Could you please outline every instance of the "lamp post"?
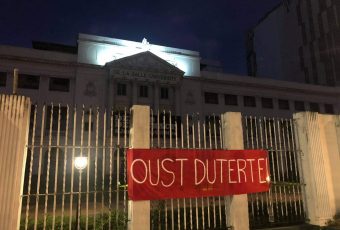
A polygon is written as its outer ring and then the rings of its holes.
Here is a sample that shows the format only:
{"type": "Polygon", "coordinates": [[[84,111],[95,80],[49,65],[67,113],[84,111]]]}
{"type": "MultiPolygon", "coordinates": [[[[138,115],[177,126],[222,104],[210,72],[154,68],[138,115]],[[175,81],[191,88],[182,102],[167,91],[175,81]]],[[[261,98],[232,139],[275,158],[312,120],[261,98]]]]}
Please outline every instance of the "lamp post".
{"type": "Polygon", "coordinates": [[[76,219],[76,229],[79,229],[80,225],[80,205],[81,187],[81,176],[82,170],[86,168],[88,163],[88,161],[87,157],[81,156],[77,157],[75,157],[74,163],[74,167],[79,170],[79,188],[77,204],[76,219]]]}

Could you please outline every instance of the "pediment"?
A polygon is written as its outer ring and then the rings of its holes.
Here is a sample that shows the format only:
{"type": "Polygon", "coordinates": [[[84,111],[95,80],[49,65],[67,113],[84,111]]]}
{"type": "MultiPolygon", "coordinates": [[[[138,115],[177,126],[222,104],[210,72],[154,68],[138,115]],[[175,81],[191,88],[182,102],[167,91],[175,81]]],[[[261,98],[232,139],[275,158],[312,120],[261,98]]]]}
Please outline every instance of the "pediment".
{"type": "Polygon", "coordinates": [[[143,52],[112,61],[106,64],[107,67],[117,69],[143,71],[143,72],[154,73],[172,75],[183,76],[184,72],[178,68],[171,64],[154,54],[148,51],[143,52]]]}

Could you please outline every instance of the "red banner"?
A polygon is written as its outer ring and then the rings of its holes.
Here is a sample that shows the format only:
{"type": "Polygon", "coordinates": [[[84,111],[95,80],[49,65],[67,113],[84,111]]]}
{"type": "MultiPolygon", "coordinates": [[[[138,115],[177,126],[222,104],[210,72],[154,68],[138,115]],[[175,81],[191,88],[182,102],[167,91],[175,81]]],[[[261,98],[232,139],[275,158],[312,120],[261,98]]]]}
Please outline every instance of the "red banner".
{"type": "Polygon", "coordinates": [[[194,150],[172,149],[129,149],[127,153],[128,169],[128,195],[131,200],[149,200],[175,198],[195,197],[218,196],[252,193],[268,191],[270,182],[269,171],[268,155],[267,151],[261,150],[194,150]]]}

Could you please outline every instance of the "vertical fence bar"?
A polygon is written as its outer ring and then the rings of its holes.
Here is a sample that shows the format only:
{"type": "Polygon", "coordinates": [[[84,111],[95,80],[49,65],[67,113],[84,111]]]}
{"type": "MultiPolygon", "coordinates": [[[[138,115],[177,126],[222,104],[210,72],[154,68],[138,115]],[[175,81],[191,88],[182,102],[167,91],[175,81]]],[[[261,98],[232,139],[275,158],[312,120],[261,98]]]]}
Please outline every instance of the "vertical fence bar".
{"type": "MultiPolygon", "coordinates": [[[[268,132],[268,128],[269,124],[266,119],[266,117],[263,118],[264,126],[265,144],[265,149],[269,150],[269,155],[268,157],[271,159],[271,163],[273,164],[273,158],[270,154],[273,154],[272,150],[270,150],[268,138],[270,134],[271,131],[269,130],[268,132]]],[[[269,199],[268,219],[269,222],[274,222],[274,216],[273,201],[273,197],[272,193],[273,187],[271,186],[268,193],[269,199]]],[[[274,173],[275,175],[274,169],[273,167],[270,173],[272,178],[272,173],[274,173]]],[[[275,190],[274,191],[275,193],[275,190]]]]}
{"type": "MultiPolygon", "coordinates": [[[[67,104],[66,111],[66,116],[65,135],[64,150],[63,173],[62,198],[62,205],[61,218],[60,229],[63,230],[64,224],[65,201],[66,185],[67,159],[68,147],[68,141],[69,115],[69,107],[67,104]]],[[[71,218],[70,216],[69,218],[71,218]]]]}
{"type": "MultiPolygon", "coordinates": [[[[189,116],[190,115],[186,114],[186,128],[187,136],[186,134],[187,144],[187,148],[190,149],[190,137],[189,126],[190,128],[189,121],[189,116]]],[[[189,208],[190,224],[190,229],[193,229],[193,223],[192,208],[193,208],[192,205],[192,200],[193,199],[189,198],[189,208]]]]}
{"type": "MultiPolygon", "coordinates": [[[[281,130],[283,142],[282,151],[281,150],[283,161],[282,163],[284,168],[283,174],[284,176],[284,182],[288,182],[289,184],[289,175],[288,177],[289,172],[287,160],[287,151],[288,149],[287,148],[285,128],[286,124],[282,118],[280,119],[281,125],[281,130]]],[[[292,206],[291,196],[290,192],[291,190],[289,186],[284,186],[285,190],[284,189],[285,194],[286,206],[286,216],[287,218],[289,214],[289,210],[291,210],[292,206]],[[288,202],[287,199],[287,194],[288,196],[288,202]]]]}
{"type": "MultiPolygon", "coordinates": [[[[278,153],[277,150],[279,149],[277,139],[277,125],[274,119],[272,119],[273,123],[273,127],[274,145],[274,149],[276,157],[274,158],[276,162],[277,176],[277,180],[280,181],[281,181],[279,161],[278,153]]],[[[282,186],[278,185],[279,195],[279,201],[278,205],[280,208],[281,212],[281,216],[283,216],[284,215],[283,210],[282,200],[283,200],[281,191],[281,187],[282,186]]]]}
{"type": "MultiPolygon", "coordinates": [[[[162,118],[163,122],[163,147],[165,150],[166,146],[166,113],[164,109],[163,112],[163,120],[162,118]]],[[[164,205],[165,223],[165,229],[167,230],[168,224],[168,215],[167,204],[167,200],[163,200],[165,201],[159,201],[162,202],[164,205]]]]}
{"type": "Polygon", "coordinates": [[[119,214],[118,216],[119,211],[119,207],[120,189],[120,151],[120,134],[121,114],[119,110],[118,114],[117,125],[117,138],[116,163],[116,211],[115,209],[116,213],[115,217],[116,225],[115,227],[118,228],[119,214]]]}
{"type": "MultiPolygon", "coordinates": [[[[113,148],[113,127],[114,123],[113,118],[113,109],[111,109],[110,118],[110,140],[109,159],[109,195],[108,193],[109,197],[108,203],[109,201],[108,210],[109,208],[108,213],[109,221],[108,226],[109,230],[111,229],[111,220],[112,202],[112,176],[113,166],[112,162],[113,148]]],[[[118,136],[119,134],[119,129],[118,131],[118,136]]]]}
{"type": "Polygon", "coordinates": [[[98,171],[98,155],[99,133],[99,109],[97,106],[96,113],[96,121],[95,146],[95,151],[94,170],[94,204],[93,202],[94,213],[93,217],[94,219],[93,223],[94,225],[94,229],[96,229],[97,219],[96,220],[97,214],[97,195],[98,189],[97,185],[98,175],[97,177],[98,171]]]}
{"type": "Polygon", "coordinates": [[[277,218],[278,218],[279,209],[278,194],[278,189],[276,183],[279,180],[277,176],[276,175],[276,159],[274,155],[275,153],[274,151],[276,143],[276,139],[274,131],[275,128],[274,127],[275,124],[273,119],[269,119],[269,127],[270,137],[269,135],[271,150],[272,163],[274,178],[274,182],[273,180],[274,188],[275,198],[277,218]]]}
{"type": "MultiPolygon", "coordinates": [[[[80,228],[81,206],[82,206],[81,202],[82,188],[82,171],[81,168],[78,172],[79,177],[78,184],[78,192],[77,211],[76,224],[77,230],[81,229],[80,228]]],[[[83,148],[84,130],[84,123],[85,109],[83,104],[82,109],[81,119],[81,123],[80,146],[80,155],[82,158],[83,154],[83,148]]]]}
{"type": "MultiPolygon", "coordinates": [[[[211,117],[210,115],[208,118],[208,123],[209,127],[208,125],[209,135],[209,148],[212,149],[213,149],[213,144],[212,140],[213,136],[212,132],[211,117]]],[[[213,211],[213,225],[215,229],[216,227],[216,210],[215,197],[213,197],[211,198],[213,202],[212,201],[213,211]]],[[[210,198],[208,197],[209,206],[211,205],[210,202],[210,198]]],[[[210,214],[209,217],[210,219],[210,214]]]]}
{"type": "MultiPolygon", "coordinates": [[[[172,143],[172,114],[170,109],[169,112],[169,147],[172,148],[173,148],[172,143]]],[[[170,200],[171,204],[171,229],[174,230],[175,226],[174,221],[175,221],[174,212],[174,199],[172,199],[170,200]]]]}
{"type": "MultiPolygon", "coordinates": [[[[125,183],[127,183],[126,174],[126,151],[125,151],[128,146],[127,141],[127,110],[128,109],[124,108],[124,155],[123,153],[124,157],[123,163],[124,167],[124,178],[123,178],[125,183]]],[[[123,208],[124,214],[126,213],[127,195],[127,187],[128,186],[124,185],[124,197],[123,199],[124,203],[123,208]]],[[[153,141],[153,138],[150,140],[153,141]]]]}
{"type": "MultiPolygon", "coordinates": [[[[263,198],[261,193],[255,193],[255,194],[257,205],[258,211],[257,209],[258,217],[259,218],[261,218],[260,211],[259,209],[261,209],[261,210],[262,215],[264,214],[263,211],[264,211],[263,204],[263,198]],[[261,203],[261,208],[260,207],[260,201],[261,203]]],[[[258,117],[255,116],[254,119],[255,136],[256,144],[255,148],[258,149],[259,149],[259,143],[260,139],[258,129],[259,128],[258,125],[259,121],[258,117]]]]}
{"type": "Polygon", "coordinates": [[[102,150],[102,173],[101,192],[101,217],[102,215],[101,221],[101,225],[104,226],[104,217],[105,193],[105,175],[106,167],[105,163],[106,153],[106,136],[107,118],[107,113],[105,108],[103,116],[103,131],[102,150]]]}
{"type": "MultiPolygon", "coordinates": [[[[249,127],[251,123],[250,117],[246,116],[244,117],[245,129],[245,137],[246,135],[245,142],[246,148],[249,149],[251,148],[251,146],[250,142],[249,137],[251,134],[251,127],[249,127]]],[[[254,209],[253,197],[252,194],[248,194],[249,201],[248,199],[248,201],[251,205],[251,216],[253,219],[255,218],[254,209]]]]}
{"type": "MultiPolygon", "coordinates": [[[[197,113],[197,122],[198,138],[198,148],[201,149],[202,149],[201,138],[201,124],[200,115],[201,114],[197,113]]],[[[202,229],[206,228],[205,227],[205,212],[204,197],[201,197],[201,213],[202,225],[202,229]]]]}
{"type": "MultiPolygon", "coordinates": [[[[282,181],[285,182],[284,166],[283,153],[283,138],[281,133],[282,129],[281,126],[280,121],[281,120],[277,119],[277,132],[279,144],[277,151],[280,157],[280,160],[278,159],[280,161],[281,171],[281,173],[280,171],[282,181]]],[[[286,196],[285,197],[286,191],[286,187],[284,186],[279,186],[282,187],[283,192],[281,194],[284,201],[284,205],[285,209],[283,215],[287,217],[288,213],[288,210],[286,196]]]]}
{"type": "Polygon", "coordinates": [[[50,113],[51,113],[50,117],[49,132],[48,150],[47,168],[46,175],[46,179],[45,196],[44,214],[44,218],[43,229],[46,229],[47,210],[48,202],[49,183],[50,163],[51,148],[52,134],[53,116],[53,104],[52,104],[50,113]]]}
{"type": "Polygon", "coordinates": [[[88,142],[87,155],[88,163],[87,167],[86,190],[86,226],[86,230],[88,230],[89,218],[89,205],[90,181],[90,177],[91,157],[90,153],[91,149],[91,143],[92,125],[92,107],[90,107],[88,113],[89,111],[88,122],[88,142]]]}
{"type": "Polygon", "coordinates": [[[71,178],[70,197],[70,212],[69,225],[69,229],[72,229],[72,218],[73,206],[73,202],[74,188],[73,190],[74,184],[74,162],[75,154],[76,136],[77,118],[77,112],[76,107],[74,107],[73,112],[73,127],[72,146],[72,155],[71,174],[71,178]]]}
{"type": "Polygon", "coordinates": [[[28,189],[26,201],[26,206],[25,225],[25,230],[27,230],[28,226],[28,222],[30,206],[31,189],[32,177],[33,169],[33,165],[35,145],[35,131],[36,127],[37,109],[37,105],[34,105],[34,109],[32,131],[31,136],[32,134],[31,143],[32,146],[31,149],[30,163],[29,174],[28,189]]]}
{"type": "MultiPolygon", "coordinates": [[[[187,225],[186,210],[186,200],[187,199],[183,198],[183,208],[184,214],[183,212],[184,222],[184,229],[187,229],[187,225]]],[[[184,122],[181,122],[181,147],[183,150],[184,146],[184,122]]]]}
{"type": "MultiPolygon", "coordinates": [[[[178,229],[181,229],[181,217],[180,219],[181,214],[180,203],[180,199],[177,199],[177,223],[178,229]]],[[[175,125],[175,148],[178,149],[178,121],[176,116],[175,125]]]]}
{"type": "MultiPolygon", "coordinates": [[[[295,123],[291,118],[290,121],[290,130],[292,137],[292,151],[293,155],[294,167],[296,181],[301,182],[299,174],[299,170],[297,158],[298,157],[297,155],[298,149],[297,151],[296,145],[294,139],[298,144],[298,141],[296,140],[295,131],[296,133],[295,127],[295,123]]],[[[301,193],[298,191],[301,191],[301,186],[298,186],[297,190],[297,194],[299,198],[298,200],[299,206],[299,214],[301,217],[303,213],[302,210],[301,193]]]]}
{"type": "MultiPolygon", "coordinates": [[[[287,145],[288,151],[285,153],[288,154],[289,162],[289,170],[287,176],[290,181],[294,180],[293,179],[293,164],[291,155],[292,151],[291,144],[291,136],[289,132],[289,129],[290,123],[288,119],[285,119],[285,126],[286,128],[285,133],[286,131],[287,145]]],[[[295,216],[297,216],[296,197],[295,190],[295,185],[292,185],[293,202],[291,196],[290,198],[291,206],[293,206],[294,206],[295,216]]],[[[288,167],[287,165],[287,169],[288,171],[288,167]]],[[[290,207],[292,208],[294,207],[290,207]]]]}
{"type": "Polygon", "coordinates": [[[57,133],[57,141],[56,146],[57,144],[56,151],[56,155],[55,170],[54,185],[53,204],[53,212],[52,229],[54,230],[55,226],[56,205],[57,205],[56,199],[58,179],[58,171],[59,157],[59,153],[60,135],[60,126],[61,112],[61,108],[59,103],[58,108],[58,114],[57,133]]]}

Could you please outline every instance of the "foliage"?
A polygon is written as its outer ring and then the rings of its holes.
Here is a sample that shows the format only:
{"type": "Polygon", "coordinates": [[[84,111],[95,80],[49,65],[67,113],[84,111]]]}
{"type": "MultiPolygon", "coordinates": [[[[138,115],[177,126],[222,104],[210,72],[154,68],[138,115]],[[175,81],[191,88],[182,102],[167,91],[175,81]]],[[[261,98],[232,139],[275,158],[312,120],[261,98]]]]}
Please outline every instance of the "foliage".
{"type": "MultiPolygon", "coordinates": [[[[113,211],[109,213],[99,214],[95,216],[91,215],[88,216],[88,230],[95,229],[109,229],[110,224],[112,229],[127,229],[127,221],[128,221],[126,213],[118,211],[119,212],[113,211]]],[[[70,219],[68,215],[63,217],[63,224],[61,216],[56,216],[55,219],[54,229],[59,230],[62,228],[65,230],[69,229],[69,223],[70,219]]],[[[47,214],[46,219],[46,229],[52,229],[53,223],[53,216],[47,214]]],[[[37,223],[37,230],[44,229],[44,216],[39,216],[37,223]]],[[[82,215],[80,218],[80,229],[86,229],[86,217],[82,215]]],[[[34,217],[28,218],[28,230],[34,229],[34,217]]],[[[25,230],[25,218],[22,218],[20,225],[20,230],[25,230]]],[[[72,229],[76,229],[76,217],[73,217],[71,221],[72,229]]]]}

